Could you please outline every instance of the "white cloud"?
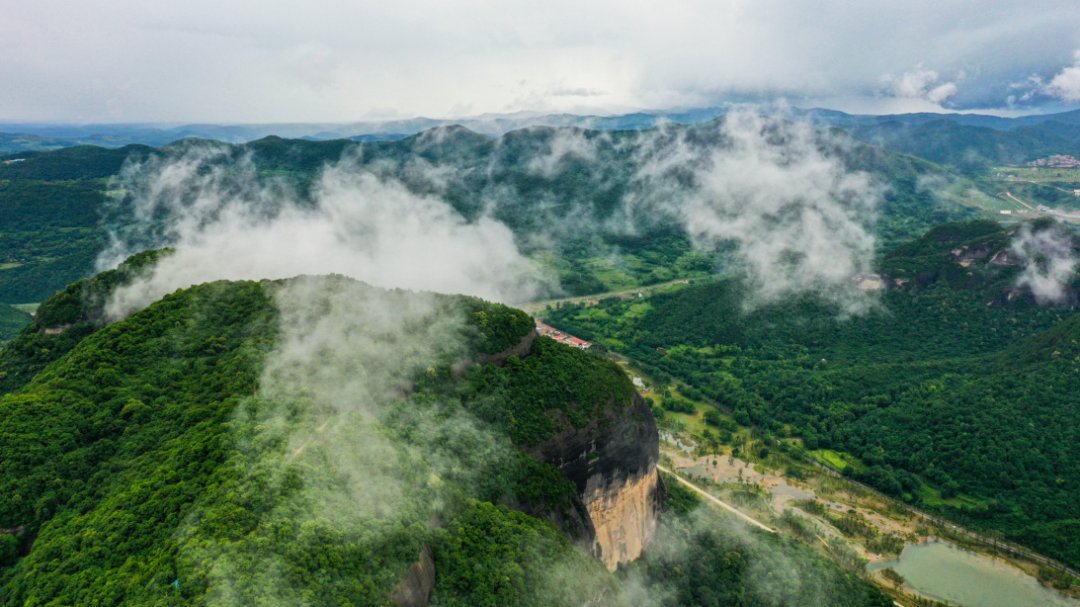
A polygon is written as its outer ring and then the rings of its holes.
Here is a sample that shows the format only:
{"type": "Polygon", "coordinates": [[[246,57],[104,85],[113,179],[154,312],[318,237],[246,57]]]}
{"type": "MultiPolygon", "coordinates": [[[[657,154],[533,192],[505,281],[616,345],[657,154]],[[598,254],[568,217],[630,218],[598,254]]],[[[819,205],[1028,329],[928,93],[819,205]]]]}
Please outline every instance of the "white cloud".
{"type": "Polygon", "coordinates": [[[1067,231],[1056,225],[1034,230],[1026,223],[1015,234],[1011,248],[1025,263],[1024,269],[1017,281],[1017,286],[1028,288],[1038,303],[1045,305],[1055,305],[1065,303],[1069,298],[1069,286],[1075,277],[1077,267],[1080,263],[1073,249],[1073,240],[1067,231]]]}
{"type": "Polygon", "coordinates": [[[959,89],[955,81],[943,81],[937,71],[919,68],[905,72],[899,76],[887,75],[882,78],[886,94],[902,100],[915,100],[928,103],[940,109],[942,104],[956,95],[959,89]]]}
{"type": "Polygon", "coordinates": [[[1048,82],[1045,87],[1045,91],[1049,94],[1068,102],[1080,102],[1080,49],[1074,52],[1074,63],[1070,66],[1065,67],[1048,82]]]}
{"type": "Polygon", "coordinates": [[[507,302],[527,301],[550,285],[537,266],[521,255],[507,226],[486,216],[468,222],[441,198],[413,194],[399,183],[359,170],[349,158],[326,168],[315,186],[312,205],[302,204],[288,188],[257,181],[253,163],[228,159],[221,147],[194,147],[177,158],[155,159],[127,168],[122,178],[123,189],[131,195],[135,223],[114,234],[114,244],[101,255],[100,266],[113,266],[130,253],[146,247],[175,246],[176,252],[158,263],[149,277],[117,290],[110,305],[110,316],[121,317],[176,289],[214,280],[248,280],[286,278],[302,274],[342,274],[377,286],[467,294],[507,302]]]}
{"type": "Polygon", "coordinates": [[[650,3],[464,0],[458,2],[348,3],[319,0],[265,4],[245,0],[223,4],[200,0],[175,4],[119,0],[95,7],[71,0],[24,3],[0,21],[0,119],[220,121],[345,121],[392,113],[405,116],[516,111],[594,111],[705,104],[740,95],[783,95],[803,101],[854,96],[887,104],[896,101],[876,95],[882,73],[902,74],[913,65],[930,65],[940,74],[970,73],[960,91],[941,80],[904,99],[959,105],[979,83],[998,83],[1002,89],[1019,74],[1045,73],[1075,46],[1080,17],[1073,0],[1048,0],[1036,11],[1020,0],[946,3],[917,0],[883,4],[828,0],[812,3],[783,0],[650,3]]]}
{"type": "Polygon", "coordinates": [[[857,277],[872,272],[876,207],[883,192],[867,173],[849,171],[835,151],[843,148],[843,141],[832,141],[805,122],[791,121],[783,112],[767,114],[755,109],[740,108],[729,112],[719,130],[720,146],[701,146],[679,135],[645,134],[639,153],[642,162],[635,178],[638,193],[627,199],[626,212],[639,222],[642,215],[657,214],[676,219],[700,250],[712,251],[732,244],[749,288],[746,304],[752,306],[810,292],[836,304],[845,314],[866,311],[873,301],[856,288],[857,277]]]}

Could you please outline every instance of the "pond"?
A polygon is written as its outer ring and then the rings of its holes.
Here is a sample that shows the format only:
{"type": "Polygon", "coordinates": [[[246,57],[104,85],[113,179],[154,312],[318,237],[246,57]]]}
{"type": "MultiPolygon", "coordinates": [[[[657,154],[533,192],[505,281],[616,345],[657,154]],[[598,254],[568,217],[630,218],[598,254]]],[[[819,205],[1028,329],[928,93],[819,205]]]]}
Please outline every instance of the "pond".
{"type": "Polygon", "coordinates": [[[910,586],[926,596],[966,607],[1014,607],[1019,606],[1080,607],[1080,603],[1041,586],[1035,578],[1012,566],[986,556],[964,550],[945,542],[936,541],[906,546],[897,560],[875,562],[867,566],[870,571],[889,568],[902,575],[910,586]]]}

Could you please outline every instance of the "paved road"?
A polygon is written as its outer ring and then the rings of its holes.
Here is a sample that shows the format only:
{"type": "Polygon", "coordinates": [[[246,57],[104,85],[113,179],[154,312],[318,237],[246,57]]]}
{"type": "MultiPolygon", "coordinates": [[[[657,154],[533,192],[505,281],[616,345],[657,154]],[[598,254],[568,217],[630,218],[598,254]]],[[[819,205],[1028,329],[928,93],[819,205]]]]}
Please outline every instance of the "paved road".
{"type": "Polygon", "coordinates": [[[1004,193],[1006,197],[1017,203],[1027,209],[1034,212],[1039,212],[1029,204],[1013,195],[1010,191],[1005,191],[1004,193]]]}
{"type": "Polygon", "coordinates": [[[730,512],[747,523],[758,528],[771,533],[776,533],[776,531],[764,524],[714,496],[703,489],[680,476],[676,472],[659,465],[656,467],[661,471],[674,476],[678,482],[686,486],[712,503],[730,512]]]}
{"type": "Polygon", "coordinates": [[[560,303],[589,303],[593,304],[604,298],[611,297],[632,297],[638,293],[647,294],[666,287],[679,284],[688,284],[690,279],[677,279],[671,281],[619,290],[593,294],[539,301],[516,306],[529,314],[534,314],[543,310],[547,307],[556,305],[560,303]]]}

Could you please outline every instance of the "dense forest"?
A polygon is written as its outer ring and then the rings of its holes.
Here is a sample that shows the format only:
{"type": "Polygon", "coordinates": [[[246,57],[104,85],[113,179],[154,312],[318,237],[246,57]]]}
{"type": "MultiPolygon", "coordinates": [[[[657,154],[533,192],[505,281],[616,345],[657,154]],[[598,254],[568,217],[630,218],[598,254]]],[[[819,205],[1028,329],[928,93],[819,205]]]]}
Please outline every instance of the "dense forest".
{"type": "Polygon", "coordinates": [[[761,595],[750,578],[776,557],[775,549],[727,534],[718,520],[705,527],[671,519],[672,545],[698,544],[697,552],[662,551],[638,572],[612,574],[577,545],[565,511],[573,508],[576,490],[555,468],[516,448],[550,437],[561,425],[588,426],[599,412],[631,398],[629,382],[618,366],[596,356],[540,338],[529,356],[462,368],[459,359],[504,351],[532,331],[532,321],[519,311],[469,298],[382,291],[339,277],[270,282],[214,282],[181,290],[111,325],[101,314],[103,297],[165,251],[147,253],[108,273],[76,284],[45,302],[0,361],[6,381],[0,403],[0,492],[10,497],[0,504],[0,604],[143,605],[248,604],[387,605],[410,566],[428,550],[437,572],[432,605],[576,605],[601,597],[600,605],[642,604],[626,594],[629,574],[644,583],[648,596],[686,595],[678,604],[713,605],[718,597],[744,597],[738,604],[795,605],[805,584],[829,589],[836,605],[879,605],[885,599],[868,585],[805,551],[792,557],[808,567],[775,595],[761,595]],[[383,302],[395,309],[423,312],[391,335],[383,324],[354,326],[342,351],[324,351],[316,370],[284,388],[295,369],[267,366],[297,336],[282,335],[280,294],[299,287],[320,317],[341,302],[383,302]],[[343,397],[386,373],[415,364],[419,371],[400,388],[368,395],[378,408],[341,409],[321,391],[343,397]],[[411,347],[409,335],[423,335],[453,318],[460,339],[411,347]],[[711,564],[716,579],[672,578],[683,558],[711,564]],[[369,382],[318,385],[338,363],[369,382]]]}
{"type": "Polygon", "coordinates": [[[1080,509],[1074,497],[1080,493],[1080,450],[1080,322],[1071,307],[1042,307],[1013,287],[1018,268],[985,261],[1009,243],[1006,232],[994,223],[980,222],[943,226],[885,256],[881,270],[904,285],[886,289],[866,315],[844,318],[834,309],[810,297],[746,310],[743,290],[736,280],[707,282],[642,300],[605,299],[594,307],[563,305],[546,314],[559,327],[625,354],[659,378],[673,378],[685,385],[684,393],[713,402],[745,425],[756,425],[776,440],[795,436],[808,454],[826,448],[855,456],[846,472],[892,495],[980,528],[995,531],[1074,565],[1080,564],[1080,509]],[[963,267],[954,250],[983,252],[982,261],[963,267]]]}
{"type": "Polygon", "coordinates": [[[31,322],[32,318],[29,313],[8,305],[0,304],[0,347],[9,340],[17,336],[22,329],[31,322]]]}
{"type": "MultiPolygon", "coordinates": [[[[847,474],[896,497],[1080,566],[1080,454],[1080,315],[1080,282],[1074,279],[1061,306],[1040,305],[1016,280],[1022,269],[1008,251],[1015,232],[990,221],[967,221],[995,187],[984,174],[994,162],[1018,162],[1064,145],[1038,125],[1012,132],[982,126],[918,122],[841,125],[870,146],[837,131],[819,131],[813,140],[847,171],[863,171],[881,194],[874,231],[883,289],[866,295],[854,314],[808,295],[762,305],[748,304],[749,285],[729,276],[729,248],[702,251],[669,216],[624,216],[627,201],[643,198],[640,148],[676,142],[707,151],[729,145],[715,122],[650,131],[531,128],[494,137],[447,126],[391,141],[263,139],[237,146],[189,139],[161,147],[75,148],[21,153],[0,165],[0,302],[41,303],[34,316],[0,303],[0,491],[0,584],[1,605],[388,604],[417,563],[429,558],[437,570],[433,605],[733,605],[887,605],[887,599],[864,582],[793,541],[736,531],[676,484],[669,487],[656,541],[640,560],[611,574],[586,551],[575,485],[531,449],[566,432],[601,427],[635,401],[632,384],[604,350],[615,351],[689,398],[711,403],[772,444],[813,461],[839,451],[847,474]],[[134,232],[135,221],[166,222],[170,216],[133,217],[135,183],[116,176],[139,161],[169,163],[188,154],[210,157],[200,170],[232,175],[249,164],[257,180],[310,205],[317,197],[321,170],[337,162],[446,201],[468,221],[487,215],[508,225],[520,250],[556,276],[566,294],[597,293],[688,278],[690,284],[647,297],[610,297],[592,305],[562,304],[545,312],[548,321],[599,344],[591,354],[539,337],[523,355],[492,361],[532,332],[533,320],[520,311],[470,298],[383,291],[340,277],[204,284],[182,289],[123,320],[105,317],[111,290],[136,279],[169,249],[147,250],[114,269],[93,276],[96,258],[114,236],[134,232]],[[357,313],[351,322],[294,335],[289,328],[334,317],[343,308],[357,313]],[[283,306],[282,293],[300,292],[307,313],[283,306]],[[364,317],[366,303],[394,312],[364,317]],[[378,406],[342,409],[355,398],[378,406]],[[299,348],[302,358],[282,359],[287,347],[299,348]]],[[[1059,184],[1017,186],[1017,193],[1072,203],[1059,184]]]]}
{"type": "Polygon", "coordinates": [[[103,182],[95,180],[44,181],[43,180],[0,180],[0,301],[11,303],[25,303],[41,301],[65,286],[92,273],[95,258],[107,242],[106,232],[99,225],[99,213],[104,202],[103,182]]]}
{"type": "MultiPolygon", "coordinates": [[[[112,183],[126,164],[154,159],[177,160],[189,153],[209,153],[218,167],[250,161],[260,180],[293,191],[298,200],[309,199],[322,169],[337,162],[399,182],[418,194],[438,194],[470,221],[485,213],[503,222],[514,232],[519,248],[554,272],[567,294],[591,293],[683,278],[702,278],[714,271],[717,260],[694,250],[685,232],[665,219],[646,212],[623,218],[627,201],[642,197],[643,184],[635,176],[650,155],[650,147],[688,142],[702,154],[728,145],[716,121],[664,131],[593,131],[570,128],[529,128],[492,138],[460,127],[442,127],[395,141],[358,142],[349,140],[311,141],[271,137],[236,145],[186,139],[160,148],[133,146],[113,149],[84,146],[1,157],[20,161],[0,163],[0,215],[7,221],[0,228],[0,303],[40,302],[68,284],[93,273],[95,259],[109,241],[109,233],[123,234],[134,222],[132,201],[123,179],[112,183]]],[[[865,171],[883,190],[876,230],[881,241],[891,245],[913,237],[934,225],[977,213],[963,197],[928,192],[926,183],[949,183],[950,191],[975,192],[975,185],[930,162],[857,142],[840,132],[820,132],[818,144],[851,171],[865,171]]],[[[153,249],[172,243],[157,240],[141,244],[153,249]]]]}

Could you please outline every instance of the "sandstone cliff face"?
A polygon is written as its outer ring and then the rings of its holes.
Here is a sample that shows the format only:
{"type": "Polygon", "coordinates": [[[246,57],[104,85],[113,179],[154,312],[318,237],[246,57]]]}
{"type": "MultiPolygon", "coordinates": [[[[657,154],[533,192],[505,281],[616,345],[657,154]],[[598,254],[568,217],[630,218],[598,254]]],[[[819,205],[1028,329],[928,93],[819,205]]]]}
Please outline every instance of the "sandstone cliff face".
{"type": "Polygon", "coordinates": [[[656,530],[659,512],[660,481],[655,466],[643,475],[621,479],[606,479],[598,475],[591,478],[583,499],[595,529],[598,556],[611,571],[620,564],[635,560],[652,540],[656,530]]]}
{"type": "MultiPolygon", "coordinates": [[[[642,397],[635,392],[630,404],[613,403],[600,418],[581,429],[569,428],[541,444],[525,450],[556,467],[577,487],[578,497],[571,512],[533,512],[527,503],[514,506],[534,516],[547,518],[576,541],[592,551],[610,570],[638,558],[654,537],[664,492],[664,488],[656,467],[659,459],[659,435],[652,412],[642,397]]],[[[391,595],[391,602],[399,607],[425,607],[435,584],[436,573],[430,547],[425,546],[419,557],[391,595]]],[[[453,371],[459,374],[478,363],[503,364],[509,356],[528,357],[538,334],[533,330],[511,349],[458,364],[453,371]]]]}
{"type": "Polygon", "coordinates": [[[626,407],[612,407],[603,418],[581,429],[567,430],[532,450],[537,456],[557,466],[564,475],[576,484],[580,498],[593,528],[592,547],[595,553],[609,569],[614,570],[618,565],[638,558],[655,534],[664,489],[656,468],[659,456],[659,437],[652,413],[643,399],[635,393],[632,403],[626,407]]]}
{"type": "Polygon", "coordinates": [[[417,561],[412,564],[405,576],[392,593],[390,599],[392,603],[398,607],[425,607],[429,602],[430,596],[435,584],[435,564],[430,546],[424,545],[417,561]]]}

